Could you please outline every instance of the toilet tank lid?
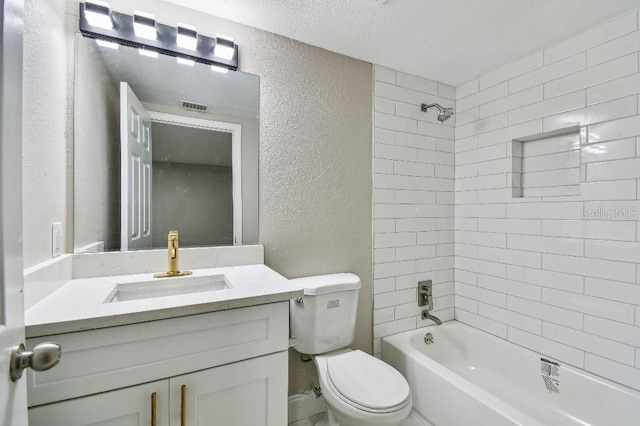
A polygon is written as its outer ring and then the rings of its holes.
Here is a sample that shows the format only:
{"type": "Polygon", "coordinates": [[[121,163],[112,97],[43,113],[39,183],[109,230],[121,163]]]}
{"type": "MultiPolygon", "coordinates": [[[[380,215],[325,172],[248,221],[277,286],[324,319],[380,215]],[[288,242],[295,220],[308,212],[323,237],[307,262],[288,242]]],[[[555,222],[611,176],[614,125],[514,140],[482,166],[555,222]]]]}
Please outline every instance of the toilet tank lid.
{"type": "Polygon", "coordinates": [[[350,273],[336,273],[338,274],[319,275],[300,278],[290,280],[291,283],[303,288],[305,295],[318,295],[340,291],[353,290],[358,290],[361,286],[361,281],[357,275],[350,273]]]}

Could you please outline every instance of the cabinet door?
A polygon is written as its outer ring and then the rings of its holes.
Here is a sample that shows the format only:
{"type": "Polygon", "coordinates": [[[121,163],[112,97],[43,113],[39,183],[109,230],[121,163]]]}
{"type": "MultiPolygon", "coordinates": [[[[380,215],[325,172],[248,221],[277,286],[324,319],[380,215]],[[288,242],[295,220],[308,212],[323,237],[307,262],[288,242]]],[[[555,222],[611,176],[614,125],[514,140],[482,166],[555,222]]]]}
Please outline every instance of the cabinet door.
{"type": "Polygon", "coordinates": [[[169,380],[164,380],[127,388],[32,408],[28,410],[30,426],[149,426],[168,426],[169,410],[169,380]],[[152,396],[155,392],[155,412],[156,418],[156,423],[152,423],[152,396]]]}
{"type": "Polygon", "coordinates": [[[181,415],[185,416],[185,424],[189,426],[270,426],[287,424],[287,351],[277,353],[230,364],[170,379],[171,399],[171,426],[181,426],[181,415]]]}

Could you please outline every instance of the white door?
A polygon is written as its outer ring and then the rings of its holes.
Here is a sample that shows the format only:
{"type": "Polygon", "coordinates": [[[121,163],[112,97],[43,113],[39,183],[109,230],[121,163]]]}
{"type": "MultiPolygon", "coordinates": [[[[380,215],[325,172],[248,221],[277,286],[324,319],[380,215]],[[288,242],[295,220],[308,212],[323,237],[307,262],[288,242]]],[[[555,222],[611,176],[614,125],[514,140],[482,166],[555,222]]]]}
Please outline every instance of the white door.
{"type": "Polygon", "coordinates": [[[7,426],[27,426],[26,380],[12,382],[9,373],[9,361],[12,349],[24,341],[23,280],[22,245],[21,239],[22,225],[22,184],[21,180],[22,170],[22,30],[22,17],[23,5],[22,0],[0,0],[2,11],[0,38],[0,80],[2,97],[0,101],[0,227],[0,424],[7,426]]]}
{"type": "Polygon", "coordinates": [[[120,85],[121,129],[121,251],[151,248],[152,243],[151,226],[152,153],[151,122],[149,115],[127,83],[122,81],[120,85]]]}

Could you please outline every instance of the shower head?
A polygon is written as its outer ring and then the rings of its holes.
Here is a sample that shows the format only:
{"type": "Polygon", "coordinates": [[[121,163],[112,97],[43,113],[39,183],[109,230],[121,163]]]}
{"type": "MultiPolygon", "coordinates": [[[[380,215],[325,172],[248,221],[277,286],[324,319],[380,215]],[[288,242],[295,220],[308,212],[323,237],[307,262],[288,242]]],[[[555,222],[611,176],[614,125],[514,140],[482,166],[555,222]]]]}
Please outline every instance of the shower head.
{"type": "Polygon", "coordinates": [[[454,109],[452,108],[445,108],[437,104],[422,104],[421,107],[422,112],[426,112],[428,108],[434,107],[438,109],[439,113],[437,118],[440,122],[444,122],[450,118],[454,115],[454,109]]]}
{"type": "Polygon", "coordinates": [[[453,108],[444,108],[439,112],[438,117],[439,122],[444,122],[450,118],[454,115],[454,111],[453,108]]]}

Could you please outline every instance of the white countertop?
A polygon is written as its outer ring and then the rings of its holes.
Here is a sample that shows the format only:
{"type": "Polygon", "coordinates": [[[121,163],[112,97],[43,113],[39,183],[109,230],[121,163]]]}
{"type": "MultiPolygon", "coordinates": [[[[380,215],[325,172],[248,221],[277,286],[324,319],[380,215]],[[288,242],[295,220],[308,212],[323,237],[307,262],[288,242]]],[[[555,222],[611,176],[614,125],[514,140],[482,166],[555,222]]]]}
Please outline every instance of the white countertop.
{"type": "Polygon", "coordinates": [[[288,300],[302,295],[302,289],[263,264],[203,269],[193,270],[193,276],[225,275],[231,287],[227,289],[108,303],[104,303],[114,291],[118,283],[127,283],[153,280],[153,274],[148,273],[131,275],[75,279],[69,281],[25,311],[26,338],[36,337],[81,331],[211,312],[277,302],[288,300]]]}

